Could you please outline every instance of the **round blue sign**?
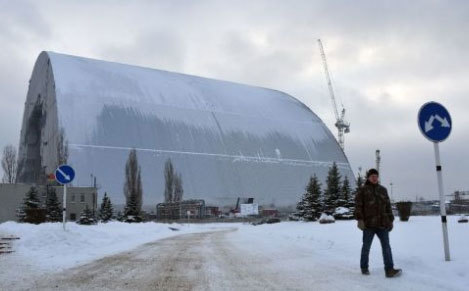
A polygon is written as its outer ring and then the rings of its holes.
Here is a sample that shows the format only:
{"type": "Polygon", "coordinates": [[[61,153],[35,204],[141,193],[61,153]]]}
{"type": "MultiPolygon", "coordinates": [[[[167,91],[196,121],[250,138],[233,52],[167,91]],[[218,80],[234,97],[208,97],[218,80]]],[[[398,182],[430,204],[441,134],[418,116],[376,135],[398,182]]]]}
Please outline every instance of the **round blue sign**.
{"type": "Polygon", "coordinates": [[[55,174],[56,181],[62,184],[67,184],[72,182],[75,176],[75,172],[73,168],[67,165],[61,165],[56,169],[55,174]]]}
{"type": "Polygon", "coordinates": [[[434,142],[439,142],[443,141],[450,135],[452,127],[452,120],[450,115],[446,108],[442,105],[436,102],[428,102],[421,107],[419,111],[418,118],[418,123],[420,130],[425,137],[430,140],[434,142]]]}

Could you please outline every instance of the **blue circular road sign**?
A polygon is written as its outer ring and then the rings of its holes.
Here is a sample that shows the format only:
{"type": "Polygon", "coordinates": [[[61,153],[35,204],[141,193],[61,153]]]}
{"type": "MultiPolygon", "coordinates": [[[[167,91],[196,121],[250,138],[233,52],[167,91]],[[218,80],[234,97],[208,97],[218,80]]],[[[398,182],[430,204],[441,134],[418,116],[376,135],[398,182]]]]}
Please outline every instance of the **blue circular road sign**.
{"type": "Polygon", "coordinates": [[[75,176],[75,172],[73,168],[67,165],[61,165],[56,169],[55,174],[56,181],[62,184],[67,184],[72,182],[75,176]]]}
{"type": "Polygon", "coordinates": [[[418,123],[420,130],[425,137],[430,140],[434,142],[439,142],[443,141],[450,135],[452,127],[452,120],[450,115],[446,108],[442,105],[436,102],[428,102],[421,107],[419,111],[418,118],[418,123]]]}

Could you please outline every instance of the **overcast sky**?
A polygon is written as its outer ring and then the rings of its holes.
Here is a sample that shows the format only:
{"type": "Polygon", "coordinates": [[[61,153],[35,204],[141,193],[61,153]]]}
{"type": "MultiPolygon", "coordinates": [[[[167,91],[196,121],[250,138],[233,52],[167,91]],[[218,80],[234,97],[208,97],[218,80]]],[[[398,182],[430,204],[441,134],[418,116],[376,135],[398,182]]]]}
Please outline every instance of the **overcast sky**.
{"type": "Polygon", "coordinates": [[[459,190],[469,190],[469,154],[467,150],[469,126],[468,104],[469,76],[469,1],[173,1],[0,1],[0,148],[11,142],[17,147],[28,83],[36,57],[41,51],[46,50],[161,69],[265,87],[287,92],[302,101],[316,113],[336,136],[335,122],[316,39],[321,38],[324,44],[337,95],[347,110],[347,118],[351,123],[351,133],[346,136],[346,153],[355,173],[360,166],[366,169],[374,166],[376,148],[382,152],[382,182],[387,188],[393,182],[393,199],[414,198],[438,199],[433,147],[419,132],[416,121],[419,108],[423,103],[434,100],[443,103],[451,112],[454,126],[451,137],[440,145],[446,194],[459,190]]]}

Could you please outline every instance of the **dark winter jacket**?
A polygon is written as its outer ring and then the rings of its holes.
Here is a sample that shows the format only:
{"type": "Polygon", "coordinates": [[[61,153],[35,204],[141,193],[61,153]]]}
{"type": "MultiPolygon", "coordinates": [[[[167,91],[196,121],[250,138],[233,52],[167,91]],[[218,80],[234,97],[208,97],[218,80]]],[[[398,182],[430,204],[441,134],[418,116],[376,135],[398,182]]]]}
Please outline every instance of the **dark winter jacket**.
{"type": "Polygon", "coordinates": [[[386,188],[378,184],[375,185],[367,181],[359,190],[355,198],[356,205],[355,212],[355,218],[358,220],[363,220],[366,228],[391,228],[394,218],[389,197],[386,188]]]}

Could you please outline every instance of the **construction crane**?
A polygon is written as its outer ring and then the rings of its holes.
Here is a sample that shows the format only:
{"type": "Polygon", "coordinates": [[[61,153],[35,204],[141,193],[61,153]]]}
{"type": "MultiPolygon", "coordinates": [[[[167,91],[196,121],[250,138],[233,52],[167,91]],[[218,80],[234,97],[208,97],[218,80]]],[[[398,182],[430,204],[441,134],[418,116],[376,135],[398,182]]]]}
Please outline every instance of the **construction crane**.
{"type": "Polygon", "coordinates": [[[323,62],[324,69],[328,85],[330,96],[332,100],[334,112],[335,113],[336,121],[335,125],[338,130],[338,141],[340,146],[344,151],[344,134],[350,132],[350,124],[345,119],[345,109],[342,104],[341,114],[339,115],[338,107],[337,104],[329,72],[326,57],[322,43],[320,39],[318,39],[318,43],[323,62]]]}
{"type": "Polygon", "coordinates": [[[375,153],[376,159],[376,169],[379,173],[380,170],[381,160],[380,150],[378,148],[375,153]]]}

